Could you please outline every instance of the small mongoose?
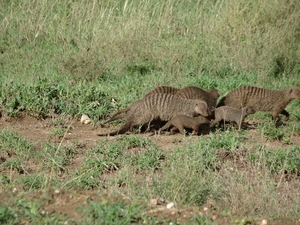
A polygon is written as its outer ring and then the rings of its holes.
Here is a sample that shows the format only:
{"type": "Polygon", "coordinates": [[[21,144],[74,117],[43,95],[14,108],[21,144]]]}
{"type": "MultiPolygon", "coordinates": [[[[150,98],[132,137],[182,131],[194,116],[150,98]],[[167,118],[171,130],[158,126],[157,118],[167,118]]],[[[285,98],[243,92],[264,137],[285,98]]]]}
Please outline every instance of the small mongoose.
{"type": "Polygon", "coordinates": [[[202,116],[193,117],[185,115],[176,115],[163,126],[159,131],[163,131],[171,127],[171,133],[175,133],[173,132],[178,129],[180,133],[185,134],[184,131],[184,129],[192,129],[197,136],[198,134],[199,128],[201,124],[209,124],[210,122],[208,119],[202,116]]]}
{"type": "Polygon", "coordinates": [[[202,100],[206,102],[210,111],[212,111],[215,107],[216,109],[217,101],[220,95],[220,91],[216,89],[207,90],[207,91],[202,89],[198,87],[193,86],[189,86],[179,90],[175,95],[186,99],[198,99],[202,100]]]}
{"type": "Polygon", "coordinates": [[[106,134],[99,134],[99,136],[122,134],[128,131],[131,131],[134,127],[142,125],[149,124],[154,120],[168,121],[174,116],[180,114],[191,116],[195,116],[199,115],[208,116],[208,112],[207,103],[201,100],[193,99],[184,99],[173,95],[167,94],[152,94],[144,98],[136,103],[134,109],[129,109],[122,119],[125,119],[125,123],[119,130],[106,134]]]}
{"type": "Polygon", "coordinates": [[[235,122],[238,126],[239,131],[241,128],[241,126],[246,116],[250,114],[254,114],[255,112],[254,108],[252,107],[245,107],[242,109],[238,109],[228,106],[221,106],[217,108],[216,108],[214,114],[215,112],[215,117],[214,121],[211,122],[211,126],[213,126],[218,123],[222,120],[225,122],[235,122]]]}
{"type": "Polygon", "coordinates": [[[242,86],[229,92],[226,96],[221,99],[217,106],[223,106],[225,105],[240,109],[244,107],[251,106],[253,107],[255,111],[261,111],[266,112],[271,111],[272,115],[273,121],[276,121],[280,113],[281,114],[285,115],[287,120],[289,119],[289,113],[284,109],[292,100],[296,99],[300,99],[300,89],[296,87],[291,87],[281,90],[273,90],[255,87],[253,86],[242,86]]]}

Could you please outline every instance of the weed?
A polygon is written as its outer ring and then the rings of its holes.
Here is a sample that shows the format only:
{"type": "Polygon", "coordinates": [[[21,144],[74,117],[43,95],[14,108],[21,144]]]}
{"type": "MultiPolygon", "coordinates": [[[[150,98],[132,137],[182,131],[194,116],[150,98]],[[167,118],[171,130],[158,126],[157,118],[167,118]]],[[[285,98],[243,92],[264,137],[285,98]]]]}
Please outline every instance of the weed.
{"type": "Polygon", "coordinates": [[[12,210],[5,206],[0,206],[0,220],[1,224],[9,224],[9,222],[12,222],[14,217],[14,212],[12,210]]]}
{"type": "Polygon", "coordinates": [[[211,220],[210,218],[201,216],[194,216],[191,220],[191,221],[186,224],[189,225],[217,225],[218,223],[211,220]]]}
{"type": "MultiPolygon", "coordinates": [[[[149,148],[151,149],[146,149],[146,150],[139,154],[130,154],[128,157],[129,165],[130,165],[137,171],[149,169],[157,169],[161,168],[161,159],[164,159],[164,153],[160,150],[155,149],[157,148],[149,148]]],[[[127,163],[127,159],[125,163],[126,165],[127,163]]]]}
{"type": "Polygon", "coordinates": [[[82,218],[80,224],[92,224],[99,223],[104,225],[107,224],[138,224],[143,221],[140,215],[140,207],[133,204],[129,205],[125,205],[122,201],[115,203],[107,203],[101,204],[97,202],[90,201],[88,206],[80,209],[84,212],[83,218],[82,218]]]}
{"type": "Polygon", "coordinates": [[[66,168],[70,163],[70,161],[73,157],[76,150],[71,147],[51,145],[50,143],[44,143],[42,147],[43,151],[41,154],[44,154],[45,151],[47,157],[42,157],[44,158],[43,165],[46,168],[50,168],[60,173],[62,173],[66,172],[66,168]]]}
{"type": "Polygon", "coordinates": [[[277,127],[275,123],[270,123],[263,125],[259,125],[258,128],[260,131],[261,135],[267,139],[268,140],[282,140],[282,139],[284,136],[284,132],[283,132],[281,127],[277,127]]]}
{"type": "Polygon", "coordinates": [[[38,190],[44,188],[47,183],[47,178],[43,176],[36,174],[32,175],[28,175],[20,178],[21,182],[20,180],[23,189],[26,191],[31,190],[38,190]]]}
{"type": "Polygon", "coordinates": [[[12,155],[16,155],[23,158],[22,159],[22,160],[26,160],[30,157],[33,152],[34,149],[32,144],[23,138],[22,136],[15,132],[11,132],[3,130],[1,131],[0,132],[0,147],[1,153],[7,152],[6,153],[10,158],[12,155]]]}
{"type": "Polygon", "coordinates": [[[28,201],[22,200],[17,200],[12,204],[11,208],[14,214],[14,216],[11,220],[9,224],[18,224],[26,222],[26,223],[35,224],[60,224],[65,221],[66,221],[66,217],[64,216],[54,214],[52,215],[48,215],[46,211],[44,213],[42,207],[37,201],[33,200],[28,201]]]}
{"type": "Polygon", "coordinates": [[[51,135],[50,139],[52,137],[56,139],[60,139],[64,136],[65,132],[62,128],[58,127],[60,128],[56,128],[51,131],[51,135]]]}
{"type": "Polygon", "coordinates": [[[293,147],[289,148],[284,150],[284,151],[280,149],[276,150],[265,150],[261,152],[257,152],[250,155],[249,158],[252,162],[257,162],[262,161],[262,157],[265,161],[266,165],[271,173],[283,173],[289,174],[294,173],[299,174],[300,170],[300,159],[299,155],[300,149],[297,147],[293,147]]]}

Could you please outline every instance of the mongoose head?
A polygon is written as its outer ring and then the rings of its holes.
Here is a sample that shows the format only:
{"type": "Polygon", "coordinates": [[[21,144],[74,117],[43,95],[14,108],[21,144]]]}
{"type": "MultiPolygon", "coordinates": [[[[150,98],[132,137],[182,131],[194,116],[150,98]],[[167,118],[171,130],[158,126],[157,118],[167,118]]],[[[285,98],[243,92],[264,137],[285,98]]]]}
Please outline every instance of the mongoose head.
{"type": "Polygon", "coordinates": [[[200,115],[198,117],[194,117],[197,118],[198,122],[205,124],[209,124],[210,122],[211,121],[207,119],[207,118],[200,115]]]}
{"type": "Polygon", "coordinates": [[[251,106],[246,108],[246,113],[247,115],[252,114],[254,114],[256,112],[254,108],[251,106]]]}
{"type": "Polygon", "coordinates": [[[207,103],[201,100],[197,101],[197,102],[194,112],[195,114],[199,114],[206,117],[210,115],[209,109],[208,108],[207,103]]]}
{"type": "Polygon", "coordinates": [[[300,99],[300,89],[296,87],[292,87],[288,89],[288,91],[290,95],[291,98],[294,99],[300,99]]]}

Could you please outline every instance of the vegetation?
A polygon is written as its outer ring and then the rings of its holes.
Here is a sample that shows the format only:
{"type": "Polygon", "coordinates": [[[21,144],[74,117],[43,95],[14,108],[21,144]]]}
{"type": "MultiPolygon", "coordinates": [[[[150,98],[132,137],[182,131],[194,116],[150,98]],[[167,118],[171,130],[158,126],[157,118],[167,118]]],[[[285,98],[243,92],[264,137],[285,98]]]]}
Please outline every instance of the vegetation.
{"type": "Polygon", "coordinates": [[[180,221],[151,214],[147,205],[149,200],[158,196],[181,207],[201,207],[211,201],[221,216],[228,217],[233,224],[247,224],[247,221],[263,218],[275,219],[281,217],[292,220],[299,219],[300,212],[299,181],[300,169],[299,146],[292,140],[300,135],[300,101],[292,101],[286,109],[291,113],[290,121],[273,124],[269,113],[256,113],[247,118],[258,122],[255,128],[259,138],[252,140],[252,130],[240,131],[227,127],[223,130],[216,130],[196,139],[188,135],[175,143],[173,149],[167,150],[157,145],[152,138],[139,135],[119,136],[113,140],[102,138],[91,148],[80,141],[62,145],[61,141],[72,128],[72,121],[79,119],[82,114],[88,114],[94,126],[99,127],[100,121],[119,109],[142,97],[147,92],[158,85],[169,85],[177,87],[192,85],[207,89],[218,88],[223,96],[231,90],[242,85],[252,85],[274,89],[281,89],[291,86],[300,86],[300,4],[298,0],[253,1],[241,0],[187,1],[127,0],[79,1],[75,0],[37,1],[0,0],[0,108],[2,119],[12,118],[17,119],[24,115],[50,120],[51,133],[48,140],[38,143],[25,139],[21,134],[8,130],[0,131],[0,224],[91,224],[98,219],[103,224],[154,224],[160,220],[162,225],[171,222],[181,224],[217,224],[204,214],[196,214],[188,221],[180,221]],[[82,217],[74,218],[51,211],[50,206],[61,200],[58,196],[62,191],[76,197],[78,193],[89,193],[98,197],[80,202],[79,197],[72,200],[86,206],[76,209],[82,217]],[[284,147],[270,148],[266,142],[280,142],[284,147]],[[121,200],[113,198],[125,197],[121,200]]]}

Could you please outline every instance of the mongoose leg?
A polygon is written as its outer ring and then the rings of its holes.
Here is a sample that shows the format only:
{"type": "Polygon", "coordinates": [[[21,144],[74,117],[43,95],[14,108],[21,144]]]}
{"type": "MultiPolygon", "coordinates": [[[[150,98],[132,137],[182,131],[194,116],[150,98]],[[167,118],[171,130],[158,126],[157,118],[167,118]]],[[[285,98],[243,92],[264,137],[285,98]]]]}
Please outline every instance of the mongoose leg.
{"type": "Polygon", "coordinates": [[[172,134],[177,133],[175,132],[179,130],[175,127],[172,127],[170,130],[171,135],[172,134]]]}
{"type": "Polygon", "coordinates": [[[286,118],[285,120],[288,121],[289,119],[289,113],[285,110],[284,110],[279,114],[282,114],[287,117],[286,118]]]}
{"type": "Polygon", "coordinates": [[[177,130],[178,129],[180,133],[185,134],[184,127],[180,125],[181,126],[177,126],[177,130]]]}
{"type": "Polygon", "coordinates": [[[168,129],[171,125],[170,121],[169,123],[168,121],[164,126],[159,129],[159,131],[163,131],[168,129]]]}

